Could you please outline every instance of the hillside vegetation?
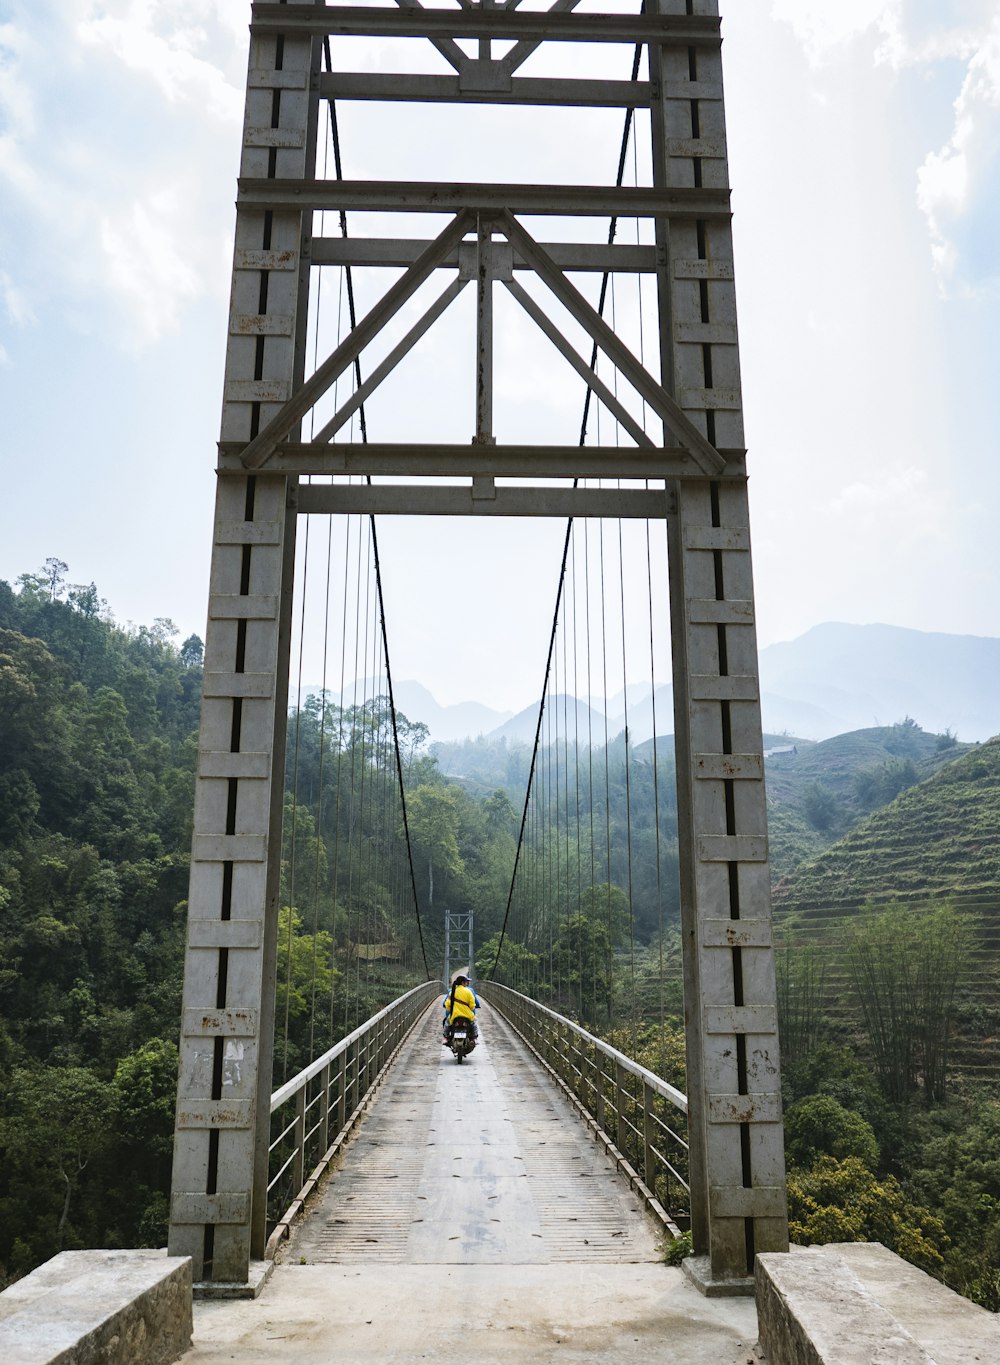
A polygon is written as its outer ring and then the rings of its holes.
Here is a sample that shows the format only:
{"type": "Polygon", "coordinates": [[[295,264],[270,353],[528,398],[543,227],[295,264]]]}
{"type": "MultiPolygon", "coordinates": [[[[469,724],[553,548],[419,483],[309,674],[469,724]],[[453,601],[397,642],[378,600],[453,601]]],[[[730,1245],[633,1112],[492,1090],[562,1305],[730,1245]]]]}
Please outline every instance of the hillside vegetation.
{"type": "Polygon", "coordinates": [[[66,585],[61,562],[50,560],[43,574],[23,576],[19,593],[0,582],[0,1233],[0,1283],[66,1246],[160,1244],[166,1203],[176,1074],[184,924],[201,668],[201,642],[193,637],[177,649],[170,621],[128,630],[115,625],[93,585],[66,585]]]}
{"type": "MultiPolygon", "coordinates": [[[[92,586],[67,584],[64,564],[51,559],[43,571],[0,586],[0,1286],[65,1247],[163,1245],[168,1192],[202,647],[196,636],[178,645],[168,619],[140,628],[118,626],[92,586]]],[[[1000,1125],[995,1099],[997,1012],[984,988],[998,958],[985,933],[1000,896],[996,833],[1000,802],[1000,739],[969,751],[905,722],[774,755],[767,770],[777,887],[779,1005],[784,1053],[793,1234],[802,1241],[876,1236],[993,1309],[1000,1308],[1000,1162],[991,1157],[1000,1125]],[[948,1088],[952,1019],[980,1048],[957,1087],[948,1088]],[[876,1037],[872,1002],[906,1000],[906,1027],[876,1037]],[[881,963],[877,987],[859,1007],[858,964],[881,963]],[[957,991],[941,992],[942,944],[949,945],[957,991]],[[938,1031],[931,1036],[919,1002],[934,996],[938,1031]],[[975,979],[966,970],[968,927],[976,934],[975,979]],[[870,906],[887,900],[907,902],[883,921],[870,906]]],[[[563,781],[555,880],[539,880],[551,916],[542,942],[505,942],[505,956],[546,965],[543,997],[556,1008],[613,1024],[637,1012],[676,1038],[649,1040],[650,1057],[680,1059],[680,952],[671,740],[626,750],[623,737],[580,758],[574,778],[563,781]],[[570,788],[585,829],[613,834],[615,851],[606,868],[585,843],[568,838],[570,788]],[[635,852],[634,869],[619,854],[624,844],[635,852]]],[[[277,1005],[286,1022],[282,1065],[294,1069],[401,989],[395,962],[362,971],[359,946],[413,940],[414,926],[372,853],[373,779],[389,763],[385,698],[347,709],[312,697],[290,721],[281,933],[289,948],[277,1005]],[[315,1035],[308,997],[320,978],[331,1002],[315,1035]],[[352,821],[369,851],[337,859],[352,821]]],[[[492,966],[499,944],[530,755],[524,747],[470,743],[453,748],[456,782],[422,749],[427,731],[399,714],[414,860],[432,969],[442,958],[443,906],[473,910],[483,963],[492,966]]]]}
{"type": "MultiPolygon", "coordinates": [[[[178,644],[169,619],[138,627],[118,625],[94,586],[66,583],[66,565],[53,558],[42,571],[0,586],[0,1287],[62,1249],[89,1246],[161,1246],[165,1240],[176,1084],[187,892],[203,650],[197,636],[178,644]]],[[[283,948],[276,1014],[283,1023],[275,1070],[284,1077],[412,984],[416,921],[397,889],[385,834],[399,835],[381,808],[396,781],[384,698],[345,708],[313,699],[289,718],[289,765],[280,927],[283,948]],[[383,964],[357,949],[386,942],[396,950],[383,964]]],[[[410,829],[422,903],[431,921],[426,943],[433,971],[443,958],[441,904],[467,904],[487,935],[499,927],[513,858],[516,812],[501,792],[478,801],[445,782],[432,758],[417,754],[427,732],[397,713],[410,789],[410,829]]]]}
{"type": "MultiPolygon", "coordinates": [[[[776,905],[801,908],[807,905],[856,905],[870,898],[885,901],[950,896],[1000,898],[1000,846],[996,835],[1000,824],[1000,739],[994,739],[961,754],[872,814],[815,859],[800,866],[775,887],[776,905]]],[[[947,751],[932,757],[931,762],[947,756],[947,751]]],[[[776,786],[769,770],[769,791],[776,786]]]]}

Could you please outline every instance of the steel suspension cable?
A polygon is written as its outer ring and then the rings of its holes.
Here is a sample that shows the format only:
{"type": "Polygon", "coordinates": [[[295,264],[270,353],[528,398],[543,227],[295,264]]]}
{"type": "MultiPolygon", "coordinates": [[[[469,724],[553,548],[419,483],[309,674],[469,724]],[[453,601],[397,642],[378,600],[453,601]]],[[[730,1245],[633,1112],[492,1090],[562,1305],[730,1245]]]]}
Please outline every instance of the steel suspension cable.
{"type": "MultiPolygon", "coordinates": [[[[370,522],[380,621],[386,665],[386,678],[389,697],[396,765],[414,913],[417,925],[420,948],[427,979],[432,977],[427,960],[416,880],[406,804],[403,768],[401,759],[388,645],[381,571],[375,519],[372,514],[370,522]]],[[[343,180],[343,171],[336,103],[332,98],[327,100],[334,154],[335,176],[338,181],[343,180]]],[[[344,266],[350,322],[353,331],[357,324],[351,266],[344,266]]],[[[368,442],[365,407],[362,401],[358,411],[362,445],[368,442]]],[[[333,68],[329,37],[324,37],[324,55],[327,72],[332,72],[333,68]]],[[[339,222],[342,237],[347,239],[348,231],[346,212],[339,210],[339,222]]],[[[359,355],[354,362],[356,386],[360,389],[363,382],[359,355]]]]}
{"type": "Polygon", "coordinates": [[[646,552],[649,624],[651,700],[653,739],[653,776],[656,884],[658,940],[658,1010],[660,1030],[661,1071],[665,1061],[665,1042],[663,1030],[665,1018],[664,993],[664,924],[662,882],[658,757],[658,734],[656,700],[656,682],[652,588],[651,541],[648,521],[646,527],[646,552]]]}
{"type": "Polygon", "coordinates": [[[304,538],[302,604],[300,621],[296,711],[294,730],[291,825],[291,840],[288,879],[288,910],[287,943],[285,958],[285,1006],[283,1026],[283,1049],[282,1080],[287,1080],[290,1021],[291,980],[296,870],[297,832],[300,744],[300,724],[302,696],[305,612],[307,592],[309,556],[309,527],[308,519],[304,538]]]}
{"type": "MultiPolygon", "coordinates": [[[[497,949],[489,979],[495,976],[506,935],[522,848],[536,764],[557,632],[559,606],[563,593],[573,522],[570,517],[566,530],[545,668],[542,693],[529,767],[527,788],[520,825],[513,872],[497,949]]],[[[635,110],[630,106],[625,112],[625,124],[619,157],[616,186],[620,187],[623,183],[629,136],[635,110]]],[[[588,384],[585,394],[579,442],[580,447],[585,444],[587,425],[592,389],[588,384]]],[[[598,313],[603,317],[610,271],[604,271],[602,277],[598,313]]],[[[642,44],[636,44],[633,60],[631,80],[637,83],[642,53],[642,44]]],[[[618,216],[612,216],[607,240],[612,244],[617,228],[618,216]]],[[[595,340],[592,352],[591,369],[596,369],[598,348],[595,340]]],[[[639,13],[645,13],[645,0],[641,1],[639,13]]],[[[574,478],[573,487],[577,487],[580,481],[574,478]]]]}
{"type": "MultiPolygon", "coordinates": [[[[328,651],[332,554],[332,518],[328,518],[326,570],[324,597],[324,628],[320,701],[320,721],[317,808],[313,881],[313,911],[312,922],[313,938],[311,972],[310,1039],[310,1057],[315,1057],[315,1019],[317,976],[317,948],[319,924],[320,853],[323,847],[322,834],[323,829],[324,775],[326,740],[328,651]]],[[[335,963],[331,961],[331,991],[335,963]]],[[[333,935],[331,935],[331,954],[333,950],[333,935]]]]}

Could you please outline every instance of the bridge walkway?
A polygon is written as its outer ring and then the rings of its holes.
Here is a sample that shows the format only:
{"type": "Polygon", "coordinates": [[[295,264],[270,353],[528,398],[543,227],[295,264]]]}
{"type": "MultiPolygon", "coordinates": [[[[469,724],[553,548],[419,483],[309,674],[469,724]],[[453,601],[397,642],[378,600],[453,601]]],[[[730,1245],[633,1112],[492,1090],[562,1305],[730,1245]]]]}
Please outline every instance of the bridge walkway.
{"type": "Polygon", "coordinates": [[[220,1361],[409,1362],[461,1353],[482,1362],[660,1361],[744,1365],[755,1360],[756,1314],[751,1299],[705,1300],[678,1271],[664,1266],[658,1229],[561,1093],[497,1014],[483,1006],[481,1044],[461,1067],[438,1042],[439,1010],[434,1005],[413,1033],[322,1194],[296,1230],[260,1299],[249,1303],[196,1302],[194,1343],[184,1365],[214,1365],[220,1361]]]}

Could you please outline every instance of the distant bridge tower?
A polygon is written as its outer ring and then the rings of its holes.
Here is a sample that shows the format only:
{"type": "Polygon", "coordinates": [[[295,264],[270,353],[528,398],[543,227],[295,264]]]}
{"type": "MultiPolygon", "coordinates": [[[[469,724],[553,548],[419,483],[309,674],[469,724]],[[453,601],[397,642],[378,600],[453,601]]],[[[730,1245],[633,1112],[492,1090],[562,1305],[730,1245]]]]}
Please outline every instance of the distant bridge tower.
{"type": "Polygon", "coordinates": [[[251,1260],[264,1255],[284,742],[296,515],[311,512],[666,518],[668,524],[694,1245],[707,1289],[746,1279],[756,1251],[785,1249],[787,1234],[763,764],[717,0],[647,0],[643,15],[576,13],[568,0],[543,13],[477,0],[444,10],[398,0],[398,7],[255,3],[253,9],[215,517],[191,879],[169,1250],[193,1257],[195,1278],[249,1284],[251,1260]],[[316,136],[327,100],[450,104],[456,130],[469,105],[532,106],[532,155],[545,147],[545,118],[552,108],[634,109],[650,139],[652,163],[639,187],[603,183],[559,184],[563,143],[552,137],[552,183],[321,179],[316,136]],[[451,283],[387,356],[367,367],[363,395],[371,413],[381,380],[469,285],[477,319],[467,363],[475,399],[463,438],[450,444],[433,431],[398,445],[331,440],[354,409],[332,387],[426,281],[443,271],[451,283]],[[534,320],[634,442],[633,447],[505,444],[494,441],[493,297],[499,283],[534,320]],[[329,355],[307,366],[312,272],[325,265],[403,272],[329,355]],[[650,371],[574,285],[570,274],[608,270],[655,279],[659,343],[650,371]],[[324,70],[324,47],[342,37],[404,39],[419,52],[411,72],[324,70]],[[605,244],[601,230],[567,238],[561,224],[619,215],[651,225],[638,244],[605,244]],[[314,210],[356,211],[389,235],[314,236],[314,210]],[[559,327],[566,314],[617,368],[617,388],[605,385],[559,327]],[[593,77],[594,55],[636,49],[645,57],[633,80],[593,77]],[[299,481],[344,473],[395,476],[393,485],[299,481]],[[645,487],[574,487],[575,478],[646,481],[645,487]],[[553,44],[582,56],[554,70],[544,65],[553,44]],[[302,421],[325,402],[313,439],[302,440],[302,421]],[[555,316],[537,302],[541,285],[559,302],[555,316]],[[635,414],[643,403],[658,427],[651,437],[635,414]],[[560,241],[545,241],[538,223],[552,223],[560,241]]]}
{"type": "Polygon", "coordinates": [[[445,935],[444,980],[446,984],[450,984],[453,970],[468,968],[470,977],[474,979],[475,971],[473,932],[474,917],[472,912],[453,912],[445,910],[445,935]]]}

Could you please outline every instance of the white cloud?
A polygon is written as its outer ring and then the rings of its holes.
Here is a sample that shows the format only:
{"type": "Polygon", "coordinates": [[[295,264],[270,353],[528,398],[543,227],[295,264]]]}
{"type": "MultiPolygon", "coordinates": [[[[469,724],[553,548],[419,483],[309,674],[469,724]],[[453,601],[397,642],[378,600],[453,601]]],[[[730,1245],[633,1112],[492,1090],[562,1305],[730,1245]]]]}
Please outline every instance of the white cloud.
{"type": "Polygon", "coordinates": [[[150,6],[147,0],[119,0],[115,3],[91,4],[87,15],[76,25],[76,35],[85,47],[104,48],[133,73],[152,80],[171,103],[191,103],[203,109],[206,114],[239,125],[243,103],[242,89],[228,82],[201,16],[195,23],[195,7],[179,3],[150,6]]]}
{"type": "Polygon", "coordinates": [[[970,294],[994,292],[1000,281],[1000,253],[995,242],[1000,218],[1000,196],[995,185],[1000,164],[1000,16],[995,16],[989,29],[977,43],[967,65],[965,77],[955,104],[952,134],[942,148],[928,153],[917,174],[917,203],[927,219],[934,265],[944,290],[970,294]]]}
{"type": "Polygon", "coordinates": [[[152,340],[180,325],[184,308],[199,296],[224,295],[228,272],[219,270],[220,244],[230,236],[245,73],[247,7],[218,0],[86,0],[50,0],[44,7],[31,0],[9,0],[9,22],[0,25],[0,248],[7,275],[0,298],[14,324],[50,309],[73,328],[102,331],[125,345],[152,340]]]}
{"type": "Polygon", "coordinates": [[[22,293],[10,276],[6,271],[0,270],[0,300],[2,300],[4,310],[9,321],[16,325],[21,325],[34,319],[30,308],[22,293]]]}
{"type": "Polygon", "coordinates": [[[883,32],[899,6],[900,0],[832,0],[773,0],[771,11],[772,18],[789,23],[812,63],[819,64],[850,41],[874,27],[883,32]]]}
{"type": "Polygon", "coordinates": [[[952,127],[939,145],[928,145],[913,165],[917,205],[927,223],[932,265],[942,292],[959,296],[992,295],[1000,288],[1000,193],[996,188],[1000,171],[1000,19],[995,0],[838,0],[772,0],[772,18],[789,24],[812,65],[846,64],[866,60],[893,80],[908,70],[918,72],[955,91],[952,127]],[[957,63],[962,71],[960,79],[953,74],[957,63]]]}
{"type": "Polygon", "coordinates": [[[155,340],[162,332],[176,329],[183,301],[197,297],[203,290],[199,274],[181,254],[181,245],[184,239],[185,206],[176,192],[169,189],[161,189],[149,195],[145,200],[133,202],[127,215],[101,219],[100,240],[108,281],[130,305],[142,339],[155,340]]]}

